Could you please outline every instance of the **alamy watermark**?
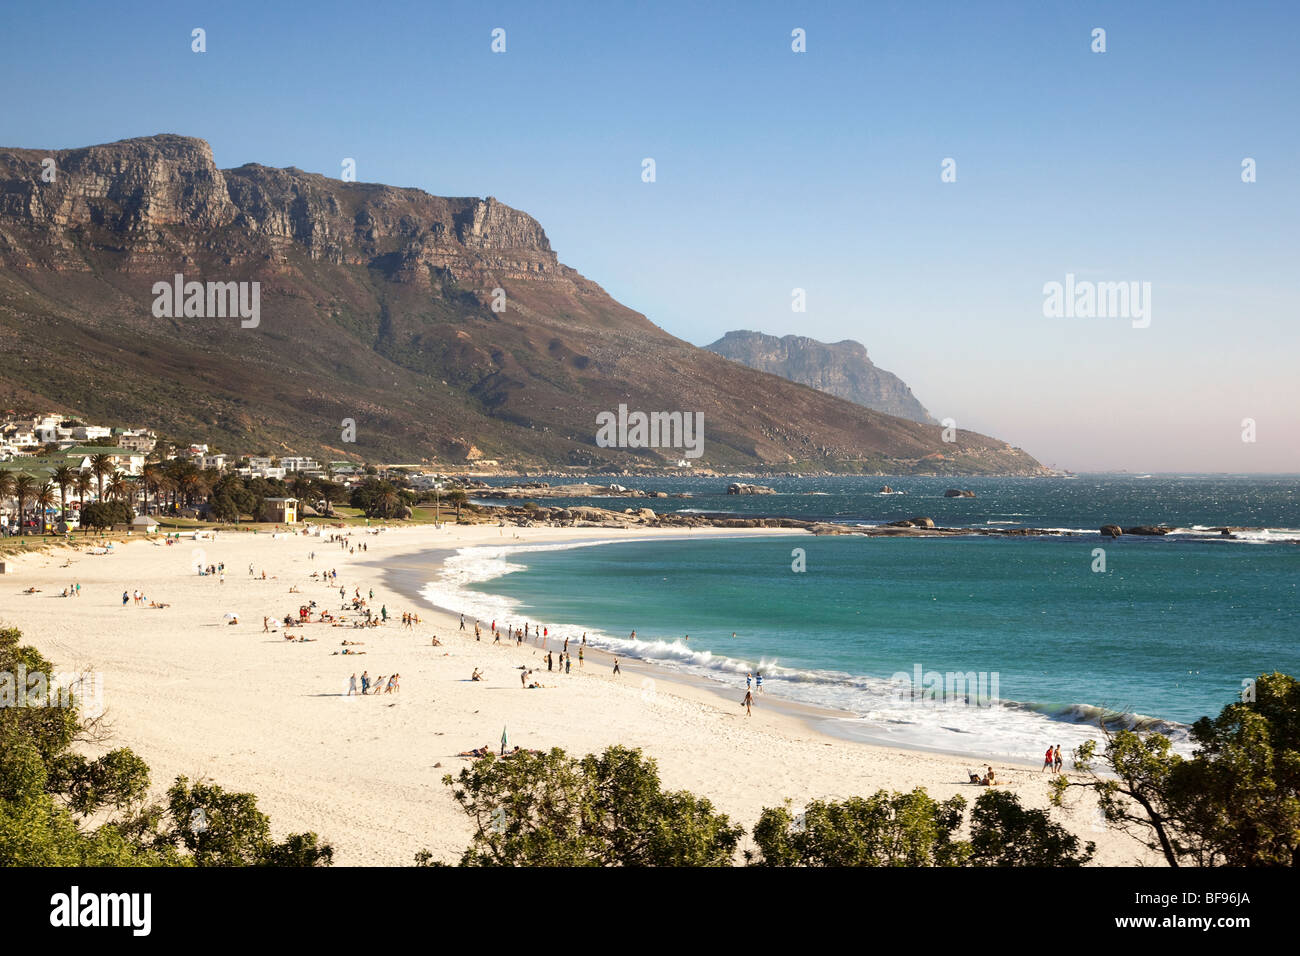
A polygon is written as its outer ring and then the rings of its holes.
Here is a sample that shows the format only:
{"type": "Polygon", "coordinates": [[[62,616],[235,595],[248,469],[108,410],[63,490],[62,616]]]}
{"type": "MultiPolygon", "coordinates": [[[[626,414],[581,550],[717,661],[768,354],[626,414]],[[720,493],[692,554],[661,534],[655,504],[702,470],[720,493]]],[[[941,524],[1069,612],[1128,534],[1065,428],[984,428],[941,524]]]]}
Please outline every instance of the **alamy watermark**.
{"type": "Polygon", "coordinates": [[[155,297],[152,308],[154,318],[215,318],[240,317],[242,328],[256,328],[260,323],[260,281],[203,282],[193,281],[186,282],[183,274],[174,274],[173,282],[159,281],[152,286],[152,293],[155,297]]]}
{"type": "Polygon", "coordinates": [[[69,708],[77,706],[85,717],[100,717],[103,712],[103,674],[96,672],[57,672],[49,675],[42,671],[28,672],[25,665],[20,664],[16,672],[0,671],[0,709],[12,707],[28,708],[43,707],[69,708]]]}
{"type": "Polygon", "coordinates": [[[991,708],[999,703],[999,672],[950,672],[924,671],[922,664],[916,663],[912,672],[897,672],[889,678],[894,691],[894,702],[913,703],[925,706],[955,705],[991,708]]]}
{"type": "Polygon", "coordinates": [[[620,404],[617,413],[605,411],[596,415],[596,445],[603,448],[682,448],[685,459],[698,458],[703,455],[703,412],[628,412],[627,404],[620,404]]]}
{"type": "Polygon", "coordinates": [[[1076,281],[1074,273],[1067,273],[1064,283],[1051,281],[1043,286],[1043,316],[1050,318],[1131,318],[1133,328],[1148,328],[1151,322],[1151,283],[1132,281],[1108,282],[1076,281]]]}

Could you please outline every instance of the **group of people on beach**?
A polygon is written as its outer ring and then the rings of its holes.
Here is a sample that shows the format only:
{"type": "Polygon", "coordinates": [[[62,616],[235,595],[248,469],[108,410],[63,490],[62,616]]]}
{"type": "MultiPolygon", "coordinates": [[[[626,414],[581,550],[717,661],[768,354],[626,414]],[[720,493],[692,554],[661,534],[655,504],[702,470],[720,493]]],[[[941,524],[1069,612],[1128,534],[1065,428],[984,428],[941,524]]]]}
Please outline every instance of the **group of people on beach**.
{"type": "MultiPolygon", "coordinates": [[[[360,695],[375,696],[381,694],[400,693],[400,673],[395,673],[387,677],[381,676],[372,681],[367,671],[363,671],[360,677],[360,695]]],[[[354,672],[351,676],[346,696],[358,695],[358,677],[354,672]]]]}
{"type": "Polygon", "coordinates": [[[1045,753],[1044,762],[1042,769],[1059,773],[1063,766],[1063,759],[1061,753],[1060,745],[1058,745],[1048,747],[1045,753]]]}

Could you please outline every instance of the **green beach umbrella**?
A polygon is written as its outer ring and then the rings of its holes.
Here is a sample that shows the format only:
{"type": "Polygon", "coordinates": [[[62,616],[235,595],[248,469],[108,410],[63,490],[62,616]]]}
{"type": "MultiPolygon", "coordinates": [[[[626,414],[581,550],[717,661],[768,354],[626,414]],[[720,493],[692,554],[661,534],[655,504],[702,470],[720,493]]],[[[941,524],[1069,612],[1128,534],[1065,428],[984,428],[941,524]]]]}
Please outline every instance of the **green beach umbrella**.
{"type": "Polygon", "coordinates": [[[504,754],[506,749],[508,745],[506,728],[503,725],[503,730],[501,738],[501,753],[504,754]]]}

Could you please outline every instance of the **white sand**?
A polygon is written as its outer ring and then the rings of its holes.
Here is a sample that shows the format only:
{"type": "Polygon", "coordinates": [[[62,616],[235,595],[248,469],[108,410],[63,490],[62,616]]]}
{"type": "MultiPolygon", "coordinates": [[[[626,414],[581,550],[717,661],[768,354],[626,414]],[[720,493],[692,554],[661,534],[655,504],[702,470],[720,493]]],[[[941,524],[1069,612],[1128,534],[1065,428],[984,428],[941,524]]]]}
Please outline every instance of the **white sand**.
{"type": "MultiPolygon", "coordinates": [[[[12,573],[0,578],[0,624],[15,626],[61,670],[101,671],[113,746],[128,746],[148,761],[159,794],[179,773],[256,794],[277,835],[312,829],[336,847],[336,865],[408,865],[422,847],[451,862],[468,843],[472,831],[441,778],[467,764],[454,754],[486,743],[497,748],[505,725],[511,745],[584,754],[617,743],[640,747],[657,760],[665,787],[691,789],[750,829],[764,806],[846,797],[923,786],[937,799],[960,793],[972,802],[981,791],[965,782],[969,759],[877,747],[825,736],[795,714],[777,713],[764,697],[750,719],[737,704],[744,688],[718,691],[646,664],[612,678],[606,659],[589,655],[584,671],[549,674],[539,647],[495,647],[457,629],[459,621],[387,589],[380,569],[361,565],[429,549],[615,537],[617,530],[539,528],[501,531],[494,525],[401,528],[370,536],[355,528],[352,540],[369,544],[369,552],[351,555],[317,537],[223,532],[215,541],[133,541],[102,557],[62,549],[7,560],[12,573]],[[292,632],[320,639],[314,643],[291,643],[262,631],[262,617],[280,618],[310,600],[337,612],[340,586],[376,592],[371,608],[388,607],[389,625],[360,631],[315,624],[292,632]],[[344,696],[350,674],[401,674],[401,694],[360,698],[344,696]],[[171,606],[160,610],[121,605],[122,591],[136,589],[171,606]],[[544,690],[521,690],[518,665],[539,667],[544,690]],[[193,572],[196,559],[226,565],[225,581],[193,572]],[[365,641],[365,657],[333,656],[343,639],[365,641]],[[409,609],[424,619],[414,631],[402,629],[399,616],[409,609]],[[339,584],[316,583],[309,572],[333,567],[339,584]],[[74,580],[83,585],[80,599],[57,596],[74,580]],[[467,680],[475,666],[487,671],[486,683],[467,680]],[[228,610],[240,616],[234,627],[221,621],[228,610]],[[429,645],[436,633],[446,646],[429,645]]],[[[1097,864],[1159,862],[1128,836],[1095,828],[1092,804],[1052,812],[1055,818],[1098,846],[1097,864]]],[[[1047,807],[1046,777],[1033,767],[993,764],[1027,806],[1047,807]]],[[[704,537],[709,531],[656,529],[624,532],[644,536],[704,537]]]]}

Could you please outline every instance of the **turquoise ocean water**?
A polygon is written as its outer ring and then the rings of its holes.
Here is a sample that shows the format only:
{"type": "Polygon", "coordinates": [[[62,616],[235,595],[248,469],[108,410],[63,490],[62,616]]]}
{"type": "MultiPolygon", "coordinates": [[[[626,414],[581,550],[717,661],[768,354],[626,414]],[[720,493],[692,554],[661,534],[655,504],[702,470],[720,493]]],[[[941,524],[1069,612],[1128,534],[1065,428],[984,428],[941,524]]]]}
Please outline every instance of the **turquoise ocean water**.
{"type": "MultiPolygon", "coordinates": [[[[1128,723],[1167,730],[1186,749],[1185,725],[1237,698],[1249,678],[1274,669],[1300,675],[1300,514],[1296,479],[1157,476],[1153,478],[1087,476],[1077,479],[781,479],[784,495],[741,499],[715,495],[726,481],[699,479],[641,484],[673,492],[694,484],[693,499],[653,499],[658,508],[825,517],[867,524],[924,513],[945,526],[1069,528],[1080,532],[1070,538],[966,538],[938,539],[792,536],[609,543],[583,547],[527,546],[468,549],[452,558],[424,593],[430,600],[489,620],[544,623],[561,639],[586,632],[596,646],[722,681],[743,697],[747,672],[764,675],[764,693],[834,708],[855,716],[834,722],[834,732],[871,740],[964,753],[1032,759],[1052,743],[1070,746],[1095,733],[1095,718],[1106,709],[1124,712],[1128,723]],[[1169,537],[1102,539],[1095,528],[1112,521],[1122,524],[1166,524],[1179,529],[1169,537]],[[1261,528],[1230,541],[1206,529],[1219,524],[1261,528]],[[975,489],[976,499],[944,499],[944,487],[975,489]],[[878,495],[884,480],[907,496],[878,495]]],[[[601,507],[642,506],[647,502],[598,500],[601,507]]]]}

